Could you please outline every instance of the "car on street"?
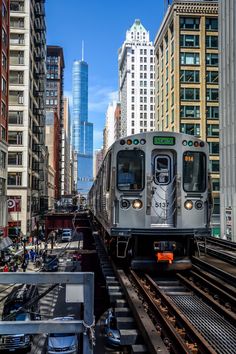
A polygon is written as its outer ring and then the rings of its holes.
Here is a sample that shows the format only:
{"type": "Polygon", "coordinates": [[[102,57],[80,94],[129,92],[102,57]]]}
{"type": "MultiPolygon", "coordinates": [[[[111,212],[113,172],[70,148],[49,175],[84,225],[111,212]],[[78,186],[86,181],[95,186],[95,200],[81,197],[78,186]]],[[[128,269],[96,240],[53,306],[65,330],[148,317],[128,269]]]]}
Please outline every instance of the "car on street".
{"type": "Polygon", "coordinates": [[[107,314],[104,325],[104,332],[106,344],[109,346],[115,347],[120,346],[120,332],[117,326],[117,319],[113,311],[110,309],[107,314]]]}
{"type": "MultiPolygon", "coordinates": [[[[76,334],[74,333],[49,333],[47,337],[47,353],[50,354],[56,354],[60,353],[67,354],[74,354],[78,353],[78,338],[76,334]]],[[[74,320],[74,317],[70,316],[66,316],[68,317],[57,317],[53,320],[68,321],[74,320]]]]}
{"type": "Polygon", "coordinates": [[[52,254],[45,256],[42,266],[42,270],[50,272],[57,271],[59,266],[59,261],[57,256],[52,254]]]}
{"type": "Polygon", "coordinates": [[[72,239],[72,230],[70,229],[63,229],[62,232],[61,237],[61,241],[64,242],[70,242],[72,239]]]}

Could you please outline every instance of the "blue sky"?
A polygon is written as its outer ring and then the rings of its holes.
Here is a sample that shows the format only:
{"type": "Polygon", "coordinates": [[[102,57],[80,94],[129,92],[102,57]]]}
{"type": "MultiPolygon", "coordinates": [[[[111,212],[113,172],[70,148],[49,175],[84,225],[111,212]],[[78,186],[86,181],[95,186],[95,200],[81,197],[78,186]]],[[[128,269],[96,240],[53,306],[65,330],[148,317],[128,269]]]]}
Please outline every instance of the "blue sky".
{"type": "Polygon", "coordinates": [[[102,147],[102,132],[104,125],[106,110],[109,102],[115,97],[118,90],[118,50],[125,39],[126,32],[132,25],[135,19],[140,19],[145,28],[150,32],[150,37],[153,42],[164,14],[164,0],[118,0],[46,0],[47,45],[58,45],[63,47],[65,62],[64,85],[64,94],[69,97],[71,102],[72,80],[72,69],[73,61],[81,58],[81,46],[82,40],[84,40],[84,60],[89,64],[89,121],[94,123],[94,149],[102,147]]]}

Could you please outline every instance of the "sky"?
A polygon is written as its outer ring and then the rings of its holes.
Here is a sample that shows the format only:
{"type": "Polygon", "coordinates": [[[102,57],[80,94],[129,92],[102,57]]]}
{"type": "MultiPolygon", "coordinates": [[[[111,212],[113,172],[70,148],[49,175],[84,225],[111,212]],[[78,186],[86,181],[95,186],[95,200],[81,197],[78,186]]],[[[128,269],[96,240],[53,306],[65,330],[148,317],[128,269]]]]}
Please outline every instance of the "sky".
{"type": "Polygon", "coordinates": [[[82,41],[84,41],[84,60],[89,64],[88,121],[94,123],[94,149],[101,149],[103,141],[103,131],[106,112],[109,102],[117,98],[118,86],[118,51],[125,39],[126,32],[132,25],[136,19],[140,19],[144,27],[149,31],[151,40],[153,42],[164,16],[164,0],[46,0],[47,45],[57,45],[62,47],[64,52],[65,67],[64,76],[64,95],[69,97],[71,107],[72,105],[72,68],[74,60],[80,60],[82,57],[82,41]]]}

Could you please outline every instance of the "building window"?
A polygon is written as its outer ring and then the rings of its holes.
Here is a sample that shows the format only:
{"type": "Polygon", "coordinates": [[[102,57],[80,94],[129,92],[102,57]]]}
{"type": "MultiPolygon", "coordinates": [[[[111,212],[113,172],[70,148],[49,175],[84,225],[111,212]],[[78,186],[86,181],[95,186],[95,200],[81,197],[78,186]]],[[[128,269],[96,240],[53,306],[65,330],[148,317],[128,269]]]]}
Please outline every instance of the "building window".
{"type": "Polygon", "coordinates": [[[214,88],[215,89],[208,88],[206,91],[206,97],[207,101],[217,101],[218,103],[219,94],[219,90],[214,88]]]}
{"type": "Polygon", "coordinates": [[[207,127],[207,136],[210,137],[219,137],[219,125],[217,124],[208,124],[207,127]]]}
{"type": "Polygon", "coordinates": [[[200,136],[200,124],[185,124],[185,123],[180,125],[180,129],[182,133],[188,134],[196,136],[200,136]]]}
{"type": "Polygon", "coordinates": [[[5,30],[4,29],[3,27],[2,30],[2,44],[3,42],[4,46],[7,46],[7,34],[5,30]]]}
{"type": "Polygon", "coordinates": [[[9,111],[9,119],[8,123],[11,124],[22,125],[23,123],[23,111],[9,111]]]}
{"type": "Polygon", "coordinates": [[[21,186],[22,184],[22,173],[20,172],[9,172],[8,175],[8,185],[13,186],[21,186]]]}
{"type": "Polygon", "coordinates": [[[209,147],[209,151],[211,155],[219,155],[219,142],[208,142],[209,147]]]}
{"type": "Polygon", "coordinates": [[[0,196],[5,196],[6,194],[6,180],[2,178],[0,178],[0,196]]]}
{"type": "Polygon", "coordinates": [[[217,49],[218,47],[218,36],[206,36],[206,48],[213,48],[217,49]]]}
{"type": "Polygon", "coordinates": [[[24,2],[17,0],[11,0],[10,3],[10,11],[13,11],[20,12],[24,11],[24,2]]]}
{"type": "Polygon", "coordinates": [[[212,190],[215,191],[220,191],[220,180],[215,178],[213,179],[212,180],[212,190]]]}
{"type": "Polygon", "coordinates": [[[6,167],[6,153],[4,151],[0,150],[0,168],[1,168],[5,169],[6,167]]]}
{"type": "Polygon", "coordinates": [[[25,84],[24,83],[24,72],[22,71],[10,71],[9,81],[11,85],[25,84]]]}
{"type": "Polygon", "coordinates": [[[23,141],[23,132],[8,131],[8,143],[11,145],[22,145],[23,141]]]}
{"type": "Polygon", "coordinates": [[[199,57],[199,53],[192,53],[182,52],[181,51],[180,56],[181,65],[199,65],[200,61],[199,57]]]}
{"type": "Polygon", "coordinates": [[[180,46],[183,47],[199,47],[199,35],[181,35],[180,38],[180,46]]]}
{"type": "Polygon", "coordinates": [[[8,165],[22,165],[22,152],[8,152],[8,165]]]}
{"type": "Polygon", "coordinates": [[[182,118],[199,119],[200,117],[200,106],[181,106],[180,113],[180,117],[182,118]]]}
{"type": "Polygon", "coordinates": [[[180,17],[180,28],[183,29],[191,29],[189,30],[193,29],[197,30],[199,29],[200,19],[198,18],[182,17],[180,17]]]}
{"type": "Polygon", "coordinates": [[[6,128],[2,126],[1,127],[1,139],[5,141],[6,141],[6,128]]]}
{"type": "Polygon", "coordinates": [[[219,173],[219,160],[210,160],[209,163],[209,169],[211,173],[219,173]]]}
{"type": "Polygon", "coordinates": [[[24,102],[24,92],[22,91],[10,91],[9,94],[9,104],[12,105],[16,105],[23,104],[24,102]]]}
{"type": "Polygon", "coordinates": [[[209,31],[218,31],[218,19],[216,18],[212,18],[213,17],[209,18],[206,18],[206,29],[209,31]]]}
{"type": "Polygon", "coordinates": [[[218,84],[218,75],[219,77],[218,71],[207,71],[206,76],[206,81],[207,83],[218,84]]]}
{"type": "Polygon", "coordinates": [[[199,83],[200,79],[199,78],[199,71],[197,70],[181,70],[180,75],[180,82],[185,83],[193,82],[195,83],[199,83]]]}
{"type": "Polygon", "coordinates": [[[210,119],[219,119],[219,107],[217,106],[207,106],[207,111],[206,109],[207,114],[207,118],[210,119]]]}
{"type": "Polygon", "coordinates": [[[207,53],[206,56],[206,65],[211,66],[218,66],[218,54],[216,53],[207,53]]]}
{"type": "Polygon", "coordinates": [[[200,96],[200,90],[197,88],[181,88],[180,93],[180,99],[183,100],[199,100],[200,96]]]}
{"type": "Polygon", "coordinates": [[[6,55],[2,52],[2,66],[6,71],[7,69],[7,59],[6,55]]]}
{"type": "Polygon", "coordinates": [[[10,51],[10,65],[23,65],[24,63],[24,51],[10,51]]]}
{"type": "Polygon", "coordinates": [[[6,112],[7,114],[6,110],[6,106],[5,102],[1,101],[1,114],[4,119],[6,119],[6,112]]]}
{"type": "Polygon", "coordinates": [[[1,90],[4,95],[6,95],[7,91],[7,86],[6,81],[2,76],[1,81],[1,90]]]}

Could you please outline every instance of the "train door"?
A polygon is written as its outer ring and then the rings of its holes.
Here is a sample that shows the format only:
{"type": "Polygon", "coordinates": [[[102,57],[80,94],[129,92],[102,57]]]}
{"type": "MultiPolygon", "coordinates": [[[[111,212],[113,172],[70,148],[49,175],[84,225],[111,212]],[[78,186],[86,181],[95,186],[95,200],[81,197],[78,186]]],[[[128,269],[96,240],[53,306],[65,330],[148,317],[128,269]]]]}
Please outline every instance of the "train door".
{"type": "Polygon", "coordinates": [[[165,227],[174,227],[175,211],[175,190],[176,186],[175,179],[175,158],[174,154],[170,151],[162,150],[154,150],[152,157],[152,167],[153,172],[152,187],[152,193],[151,222],[152,226],[165,227]]]}

